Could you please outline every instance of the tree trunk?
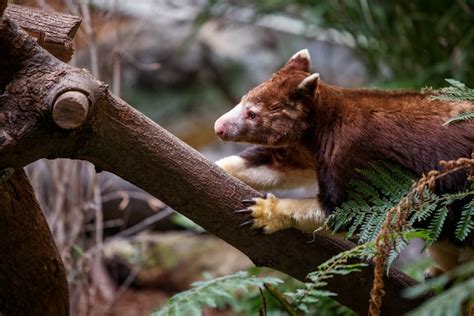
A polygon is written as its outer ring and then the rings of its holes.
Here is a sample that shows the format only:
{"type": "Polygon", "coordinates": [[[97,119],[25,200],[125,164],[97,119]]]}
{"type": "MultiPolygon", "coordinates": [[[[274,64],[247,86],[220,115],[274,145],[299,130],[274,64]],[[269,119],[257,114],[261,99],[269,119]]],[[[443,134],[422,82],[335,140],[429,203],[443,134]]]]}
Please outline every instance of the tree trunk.
{"type": "MultiPolygon", "coordinates": [[[[342,251],[355,246],[349,242],[318,236],[311,242],[312,237],[295,230],[286,230],[267,236],[248,227],[238,228],[244,218],[232,212],[243,207],[241,200],[261,195],[236,179],[229,176],[211,162],[127,104],[109,93],[106,85],[94,79],[88,72],[74,68],[53,59],[8,20],[3,20],[0,25],[0,59],[9,60],[8,67],[0,66],[9,82],[1,101],[0,118],[4,117],[4,126],[0,133],[0,169],[10,167],[17,169],[39,158],[55,158],[60,157],[90,160],[98,170],[108,170],[135,184],[163,201],[209,231],[246,254],[256,265],[274,268],[302,280],[321,263],[342,251]],[[75,117],[74,111],[62,116],[60,122],[55,122],[53,113],[57,111],[64,113],[64,103],[57,103],[58,97],[70,91],[81,92],[85,97],[76,98],[75,109],[86,109],[86,114],[82,111],[81,117],[75,117]],[[15,76],[7,75],[12,69],[16,72],[15,76]],[[72,125],[77,126],[73,128],[59,128],[72,125]],[[2,131],[6,136],[2,142],[2,131]]],[[[371,268],[359,272],[329,280],[328,289],[338,293],[337,300],[360,314],[367,314],[369,294],[373,277],[371,268]]],[[[400,291],[407,286],[414,285],[414,281],[393,268],[389,278],[385,279],[387,298],[383,307],[383,315],[402,315],[419,304],[422,300],[410,301],[400,297],[400,291]]]]}
{"type": "Polygon", "coordinates": [[[0,185],[0,228],[3,233],[0,239],[0,253],[2,257],[0,261],[0,315],[69,315],[68,289],[65,270],[61,258],[57,249],[45,218],[37,202],[32,188],[24,171],[20,169],[16,171],[10,179],[0,185]]]}
{"type": "MultiPolygon", "coordinates": [[[[23,169],[19,168],[7,181],[9,169],[1,171],[2,177],[0,181],[0,230],[4,232],[0,242],[0,253],[2,257],[0,264],[0,315],[69,315],[69,298],[66,272],[46,220],[36,200],[33,190],[23,169]]],[[[70,16],[54,14],[52,19],[42,19],[46,14],[30,9],[22,10],[17,6],[8,6],[6,15],[19,20],[25,27],[29,27],[32,34],[38,35],[39,42],[50,49],[60,58],[64,60],[69,60],[72,53],[72,39],[81,20],[70,16]],[[46,25],[48,21],[61,21],[59,30],[51,25],[46,25]],[[44,34],[48,34],[47,41],[44,34]]],[[[0,42],[1,67],[0,82],[0,147],[12,140],[4,128],[10,118],[3,110],[3,93],[9,81],[22,66],[18,63],[2,57],[8,56],[14,58],[6,48],[6,43],[0,42]]],[[[6,8],[6,1],[0,1],[0,17],[6,8]]]]}

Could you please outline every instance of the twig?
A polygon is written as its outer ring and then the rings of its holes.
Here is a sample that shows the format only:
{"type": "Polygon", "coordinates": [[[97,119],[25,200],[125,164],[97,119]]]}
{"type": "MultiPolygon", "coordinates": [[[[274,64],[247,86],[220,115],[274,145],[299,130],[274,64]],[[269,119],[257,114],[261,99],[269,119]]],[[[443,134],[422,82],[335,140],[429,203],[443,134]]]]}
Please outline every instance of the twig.
{"type": "Polygon", "coordinates": [[[258,288],[262,299],[262,305],[259,310],[259,314],[263,316],[266,316],[267,314],[267,305],[265,296],[262,289],[260,287],[258,288]]]}
{"type": "Polygon", "coordinates": [[[134,235],[146,229],[155,223],[165,218],[174,213],[174,210],[168,207],[161,211],[145,219],[139,223],[120,232],[113,236],[114,238],[119,237],[126,237],[134,235]]]}
{"type": "Polygon", "coordinates": [[[265,289],[277,300],[288,313],[292,316],[300,316],[301,314],[295,309],[293,307],[281,293],[274,288],[268,284],[264,284],[265,289]]]}

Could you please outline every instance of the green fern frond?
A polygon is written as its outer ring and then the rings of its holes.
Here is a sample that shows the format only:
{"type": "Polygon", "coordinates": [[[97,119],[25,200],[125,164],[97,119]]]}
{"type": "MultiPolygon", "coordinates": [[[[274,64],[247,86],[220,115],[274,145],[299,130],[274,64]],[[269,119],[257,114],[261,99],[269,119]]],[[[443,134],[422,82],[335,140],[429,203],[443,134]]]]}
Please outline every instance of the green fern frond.
{"type": "Polygon", "coordinates": [[[401,232],[398,236],[391,236],[394,238],[394,242],[395,246],[390,252],[387,261],[387,273],[388,273],[393,263],[399,254],[403,251],[410,241],[417,238],[422,239],[428,242],[432,241],[430,240],[429,230],[419,229],[413,229],[401,232]]]}
{"type": "Polygon", "coordinates": [[[470,231],[474,230],[474,199],[469,202],[469,203],[465,205],[461,214],[461,216],[456,228],[456,238],[462,241],[466,238],[470,231]]]}
{"type": "MultiPolygon", "coordinates": [[[[399,200],[409,192],[414,180],[414,176],[402,168],[386,163],[382,163],[360,171],[362,178],[350,182],[349,200],[343,203],[328,219],[325,224],[336,232],[343,228],[347,230],[346,237],[351,238],[356,235],[360,244],[375,240],[385,220],[388,210],[397,205],[399,200]]],[[[464,199],[470,196],[474,196],[474,189],[453,194],[446,194],[439,196],[425,189],[423,203],[419,196],[415,195],[415,202],[408,221],[410,227],[416,223],[429,221],[430,237],[431,243],[435,242],[441,234],[447,215],[448,206],[455,201],[464,199]],[[429,200],[425,197],[431,196],[429,200]]],[[[474,218],[471,201],[464,209],[460,220],[457,225],[456,237],[461,240],[465,239],[468,234],[474,230],[474,218]]]]}
{"type": "Polygon", "coordinates": [[[371,257],[374,253],[374,243],[368,244],[360,245],[352,249],[342,252],[326,261],[317,268],[317,270],[308,274],[307,278],[310,282],[305,283],[305,288],[289,293],[285,293],[285,296],[289,297],[295,307],[304,312],[310,310],[310,305],[324,298],[337,295],[334,292],[321,289],[327,285],[327,280],[334,277],[334,275],[346,275],[351,273],[360,271],[364,267],[368,265],[366,262],[352,262],[355,260],[361,260],[361,258],[371,257]]]}
{"type": "Polygon", "coordinates": [[[431,217],[433,213],[436,209],[439,201],[439,197],[435,195],[433,195],[431,200],[430,203],[424,203],[420,205],[416,212],[414,212],[409,221],[409,224],[412,225],[417,222],[421,222],[426,220],[431,217]]]}
{"type": "Polygon", "coordinates": [[[426,294],[432,291],[438,292],[438,294],[408,314],[410,316],[426,316],[459,315],[463,315],[462,308],[464,302],[474,299],[474,262],[469,262],[443,274],[435,278],[426,281],[404,291],[404,296],[410,298],[415,298],[426,294]],[[444,290],[449,283],[454,284],[446,290],[444,290]]]}
{"type": "Polygon", "coordinates": [[[371,218],[369,225],[366,226],[361,232],[359,239],[359,243],[364,243],[372,241],[374,241],[381,230],[381,229],[386,218],[386,209],[383,207],[379,207],[377,211],[377,208],[374,209],[374,214],[373,218],[371,218]]]}
{"type": "Polygon", "coordinates": [[[442,292],[444,293],[439,294],[421,306],[410,312],[406,315],[413,316],[428,316],[463,315],[462,308],[463,302],[474,299],[474,277],[473,277],[463,282],[457,284],[442,292]]]}
{"type": "MultiPolygon", "coordinates": [[[[305,288],[296,290],[295,292],[285,293],[285,295],[291,299],[293,306],[304,312],[309,311],[311,305],[326,297],[336,296],[336,294],[323,288],[327,285],[327,280],[332,278],[336,275],[347,275],[351,273],[360,271],[364,267],[368,266],[368,260],[374,256],[375,252],[375,242],[372,241],[358,246],[346,251],[342,252],[323,263],[313,272],[309,273],[307,279],[310,281],[305,283],[305,288]]],[[[399,233],[397,236],[390,237],[402,241],[404,245],[416,238],[429,239],[427,230],[412,230],[399,233]]],[[[396,247],[396,251],[401,251],[403,247],[396,247]]],[[[397,256],[394,254],[393,259],[397,256]]]]}
{"type": "Polygon", "coordinates": [[[448,210],[446,207],[442,207],[438,209],[437,209],[436,213],[433,215],[428,229],[429,229],[429,234],[430,238],[432,241],[427,243],[426,247],[427,246],[431,245],[432,243],[438,239],[443,227],[445,221],[448,214],[448,210]]]}
{"type": "Polygon", "coordinates": [[[414,180],[414,175],[395,165],[384,163],[378,165],[372,165],[369,169],[357,170],[361,175],[361,179],[351,181],[348,195],[349,200],[341,205],[328,219],[327,225],[335,231],[339,231],[344,226],[347,230],[347,238],[350,238],[357,233],[359,237],[359,243],[364,243],[374,240],[381,228],[386,217],[387,212],[390,208],[395,206],[400,198],[409,191],[414,180]]]}
{"type": "MultiPolygon", "coordinates": [[[[450,101],[474,101],[474,89],[469,88],[464,84],[456,80],[452,79],[445,79],[450,85],[450,87],[446,87],[436,91],[440,94],[435,96],[432,98],[435,99],[450,101]]],[[[474,111],[467,111],[454,116],[447,121],[442,125],[447,125],[456,122],[469,120],[474,119],[474,111]]]]}
{"type": "Polygon", "coordinates": [[[451,86],[447,87],[437,90],[441,94],[436,96],[433,98],[436,99],[451,101],[474,101],[474,89],[469,88],[465,84],[453,79],[445,79],[451,86]]]}
{"type": "Polygon", "coordinates": [[[202,310],[203,306],[216,307],[222,306],[227,302],[235,300],[234,293],[241,291],[248,291],[250,287],[259,288],[263,288],[265,284],[276,285],[284,282],[278,278],[270,277],[259,277],[247,274],[249,273],[242,271],[231,275],[205,281],[196,282],[192,284],[192,288],[186,291],[178,293],[168,300],[168,303],[158,311],[152,314],[154,316],[159,316],[202,315],[202,310]]]}

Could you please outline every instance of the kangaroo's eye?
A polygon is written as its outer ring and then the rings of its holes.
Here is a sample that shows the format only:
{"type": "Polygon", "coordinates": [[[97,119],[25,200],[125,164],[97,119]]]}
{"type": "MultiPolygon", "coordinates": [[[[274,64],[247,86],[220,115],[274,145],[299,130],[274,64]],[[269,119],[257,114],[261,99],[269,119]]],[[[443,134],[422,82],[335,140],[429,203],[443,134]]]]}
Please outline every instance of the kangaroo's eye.
{"type": "Polygon", "coordinates": [[[251,111],[248,111],[247,115],[249,119],[254,119],[256,116],[255,112],[251,111]]]}

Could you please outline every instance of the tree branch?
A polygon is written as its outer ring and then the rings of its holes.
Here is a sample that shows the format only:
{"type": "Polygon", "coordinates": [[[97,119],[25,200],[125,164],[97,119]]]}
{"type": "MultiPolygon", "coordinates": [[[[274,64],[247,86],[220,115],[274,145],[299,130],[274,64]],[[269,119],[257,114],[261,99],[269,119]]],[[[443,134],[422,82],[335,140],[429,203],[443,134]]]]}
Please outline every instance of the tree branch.
{"type": "Polygon", "coordinates": [[[69,315],[69,301],[66,274],[61,258],[57,249],[45,218],[37,202],[32,188],[24,171],[18,169],[11,179],[0,185],[0,227],[2,234],[0,241],[0,252],[2,256],[0,263],[0,314],[5,315],[69,315]]]}
{"type": "Polygon", "coordinates": [[[5,17],[15,21],[21,27],[31,36],[37,39],[38,44],[45,48],[56,57],[61,60],[68,62],[71,58],[74,51],[73,46],[73,39],[79,27],[81,20],[79,17],[67,14],[48,11],[13,4],[9,4],[5,11],[5,17]]]}
{"type": "MultiPolygon", "coordinates": [[[[257,265],[274,268],[302,280],[321,263],[340,252],[354,247],[352,243],[320,236],[313,242],[307,242],[310,238],[295,230],[288,230],[265,236],[251,228],[238,228],[244,218],[232,212],[243,207],[241,200],[261,194],[228,175],[197,152],[124,102],[110,94],[106,85],[96,80],[87,72],[55,61],[8,20],[3,20],[0,25],[0,43],[10,51],[7,56],[18,56],[10,62],[21,60],[22,67],[16,69],[16,74],[5,88],[7,92],[2,97],[0,116],[5,118],[2,132],[9,137],[0,138],[0,168],[12,167],[17,169],[37,159],[62,157],[88,160],[94,163],[99,170],[108,170],[139,186],[220,238],[242,251],[257,265]],[[80,91],[87,96],[90,106],[87,119],[76,129],[62,129],[56,124],[52,115],[52,105],[59,95],[69,90],[80,91]],[[22,45],[15,45],[20,37],[22,45]]],[[[367,313],[370,287],[373,278],[371,269],[367,268],[361,272],[334,278],[329,282],[328,289],[338,293],[337,300],[360,314],[367,313]]],[[[392,298],[386,301],[383,310],[384,315],[401,315],[418,305],[422,300],[410,301],[400,297],[400,291],[407,286],[413,285],[414,281],[396,270],[392,270],[389,278],[385,280],[387,296],[392,298]]]]}

